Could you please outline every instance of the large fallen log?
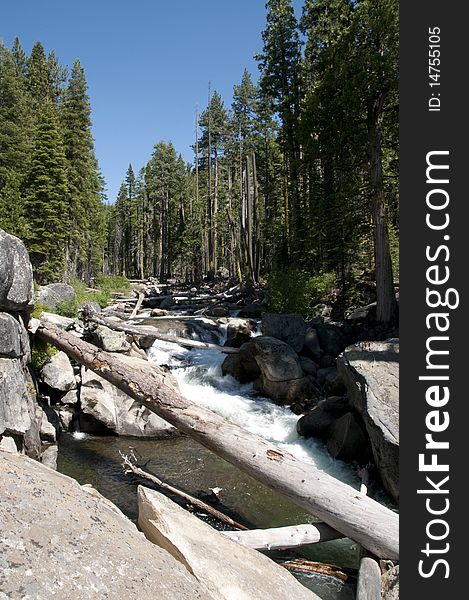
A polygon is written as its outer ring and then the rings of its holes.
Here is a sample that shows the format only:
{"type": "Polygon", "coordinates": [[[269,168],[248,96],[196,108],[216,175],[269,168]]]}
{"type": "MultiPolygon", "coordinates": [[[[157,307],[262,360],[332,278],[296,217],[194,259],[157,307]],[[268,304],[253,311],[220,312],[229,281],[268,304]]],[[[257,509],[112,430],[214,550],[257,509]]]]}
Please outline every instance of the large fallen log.
{"type": "Polygon", "coordinates": [[[250,530],[244,531],[222,531],[223,534],[240,543],[253,549],[260,550],[270,550],[296,548],[305,545],[311,544],[343,538],[344,536],[340,533],[324,523],[315,523],[274,528],[250,530]]]}
{"type": "Polygon", "coordinates": [[[396,513],[316,468],[297,459],[285,451],[277,448],[264,439],[228,421],[221,416],[192,402],[165,385],[156,385],[113,355],[97,348],[64,331],[51,326],[41,325],[37,331],[38,337],[56,346],[78,362],[92,370],[149,409],[223,458],[261,482],[280,492],[330,526],[361,545],[380,558],[399,559],[399,518],[396,513]]]}
{"type": "Polygon", "coordinates": [[[105,326],[115,331],[120,331],[133,336],[141,336],[151,340],[160,340],[175,343],[187,348],[201,348],[214,349],[226,354],[231,354],[240,352],[238,348],[226,347],[218,345],[160,333],[157,328],[150,326],[130,325],[124,322],[117,322],[116,320],[103,317],[92,311],[87,310],[83,312],[85,320],[101,325],[105,326]]]}

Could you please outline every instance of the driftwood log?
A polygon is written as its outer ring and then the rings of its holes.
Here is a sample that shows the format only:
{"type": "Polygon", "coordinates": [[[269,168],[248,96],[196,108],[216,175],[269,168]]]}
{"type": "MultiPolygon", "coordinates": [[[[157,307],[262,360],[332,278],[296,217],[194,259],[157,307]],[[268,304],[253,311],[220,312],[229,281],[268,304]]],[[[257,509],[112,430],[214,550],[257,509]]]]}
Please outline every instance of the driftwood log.
{"type": "Polygon", "coordinates": [[[240,543],[253,549],[260,550],[270,550],[294,548],[306,545],[343,538],[344,536],[340,533],[324,523],[316,523],[314,524],[307,524],[264,529],[259,529],[244,531],[222,531],[223,534],[240,543]]]}
{"type": "Polygon", "coordinates": [[[391,510],[316,468],[297,459],[287,452],[276,447],[264,439],[228,421],[218,414],[195,404],[164,384],[157,385],[121,361],[116,356],[99,349],[58,328],[42,324],[37,331],[37,336],[62,350],[81,364],[89,368],[149,409],[223,458],[261,482],[280,492],[330,526],[361,545],[380,558],[399,559],[399,516],[391,510]]]}
{"type": "Polygon", "coordinates": [[[129,458],[121,453],[123,460],[123,466],[125,474],[131,473],[154,483],[160,487],[173,494],[184,499],[190,504],[213,516],[217,519],[231,526],[241,530],[247,530],[248,528],[230,517],[199,499],[171,485],[164,482],[154,475],[133,464],[129,458]]]}
{"type": "Polygon", "coordinates": [[[214,349],[226,354],[239,353],[239,348],[226,347],[218,345],[160,333],[157,328],[150,326],[130,325],[122,321],[118,322],[116,320],[103,317],[92,311],[87,309],[83,314],[86,321],[105,326],[115,331],[120,331],[133,336],[142,336],[148,339],[160,340],[179,344],[180,346],[188,348],[210,349],[214,349]]]}

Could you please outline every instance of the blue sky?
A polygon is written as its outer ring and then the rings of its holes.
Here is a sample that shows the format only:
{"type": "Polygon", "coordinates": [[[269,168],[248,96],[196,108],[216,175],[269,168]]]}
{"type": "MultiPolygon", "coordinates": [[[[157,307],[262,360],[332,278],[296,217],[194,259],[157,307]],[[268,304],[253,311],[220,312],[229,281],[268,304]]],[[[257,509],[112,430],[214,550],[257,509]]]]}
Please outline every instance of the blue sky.
{"type": "MultiPolygon", "coordinates": [[[[202,110],[207,104],[208,82],[221,93],[228,107],[231,103],[233,85],[239,83],[245,66],[257,79],[258,69],[252,55],[262,50],[261,32],[265,26],[265,0],[136,0],[129,2],[118,0],[82,0],[75,2],[52,0],[17,0],[1,3],[0,38],[10,47],[15,35],[19,36],[28,54],[36,40],[41,40],[47,52],[54,49],[62,65],[71,66],[75,58],[79,58],[85,68],[92,108],[93,130],[97,156],[106,181],[109,200],[113,202],[129,163],[137,170],[149,160],[154,144],[160,140],[171,140],[187,161],[192,162],[193,156],[190,147],[195,137],[195,106],[202,110]]],[[[294,0],[294,5],[299,15],[302,1],[294,0]]]]}

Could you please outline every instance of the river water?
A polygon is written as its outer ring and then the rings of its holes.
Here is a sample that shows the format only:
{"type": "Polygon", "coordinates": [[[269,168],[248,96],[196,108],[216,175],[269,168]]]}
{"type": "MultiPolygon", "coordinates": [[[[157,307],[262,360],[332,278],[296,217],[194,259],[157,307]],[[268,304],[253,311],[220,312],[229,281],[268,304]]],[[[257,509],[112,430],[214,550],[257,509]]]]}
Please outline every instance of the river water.
{"type": "MultiPolygon", "coordinates": [[[[206,494],[211,488],[222,487],[220,508],[254,528],[262,528],[313,522],[314,518],[279,494],[259,483],[186,436],[178,436],[163,440],[150,440],[109,436],[101,437],[75,433],[61,435],[59,457],[59,470],[75,478],[81,483],[90,483],[113,502],[134,521],[137,517],[136,487],[143,481],[123,473],[119,452],[129,454],[132,450],[139,458],[139,464],[162,479],[194,495],[206,494]]],[[[297,417],[289,409],[275,405],[269,400],[258,396],[251,385],[242,385],[230,376],[222,376],[221,364],[226,356],[217,351],[206,349],[186,350],[175,344],[158,341],[148,351],[149,359],[160,365],[168,365],[176,378],[183,394],[196,403],[212,410],[318,468],[358,489],[359,481],[354,471],[349,465],[332,459],[323,444],[317,440],[300,438],[296,432],[297,417]]],[[[302,548],[300,555],[311,560],[351,567],[357,567],[357,548],[348,540],[337,540],[302,548]]],[[[324,600],[352,600],[354,596],[353,581],[345,584],[336,578],[314,575],[302,575],[297,577],[324,600]]],[[[226,327],[221,327],[217,334],[220,342],[224,339],[226,327]]],[[[279,553],[285,557],[298,556],[299,552],[291,553],[286,552],[279,553]]]]}

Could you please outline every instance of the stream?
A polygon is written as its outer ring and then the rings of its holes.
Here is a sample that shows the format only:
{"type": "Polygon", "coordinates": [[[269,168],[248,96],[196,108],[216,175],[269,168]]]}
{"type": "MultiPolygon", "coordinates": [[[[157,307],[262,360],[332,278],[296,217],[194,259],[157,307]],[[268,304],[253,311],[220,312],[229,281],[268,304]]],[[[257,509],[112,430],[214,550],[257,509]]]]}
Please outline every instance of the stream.
{"type": "MultiPolygon", "coordinates": [[[[81,483],[90,483],[114,503],[132,520],[137,520],[136,486],[140,484],[149,485],[132,475],[123,475],[119,451],[128,455],[131,449],[138,456],[140,464],[148,471],[193,495],[200,496],[216,487],[222,488],[220,509],[235,517],[241,517],[250,527],[259,528],[314,522],[314,518],[281,495],[260,483],[186,436],[177,436],[162,440],[89,435],[76,432],[61,435],[58,467],[60,471],[75,478],[81,483]]],[[[325,446],[317,440],[300,438],[296,432],[296,423],[299,417],[289,410],[257,395],[251,384],[241,384],[230,376],[222,376],[221,365],[226,355],[211,349],[184,349],[173,343],[158,341],[146,352],[150,361],[170,367],[184,395],[194,402],[216,412],[230,420],[357,489],[360,483],[351,466],[331,458],[325,446]]],[[[348,540],[337,540],[309,546],[293,552],[285,551],[273,553],[276,557],[294,558],[300,556],[311,560],[348,567],[357,567],[357,548],[348,540]]],[[[298,579],[325,600],[351,600],[355,597],[354,582],[344,583],[337,578],[314,574],[295,574],[298,579]]],[[[226,323],[216,331],[212,329],[191,336],[198,339],[223,344],[226,334],[226,323]]],[[[145,324],[149,324],[152,320],[147,318],[145,324]]]]}

